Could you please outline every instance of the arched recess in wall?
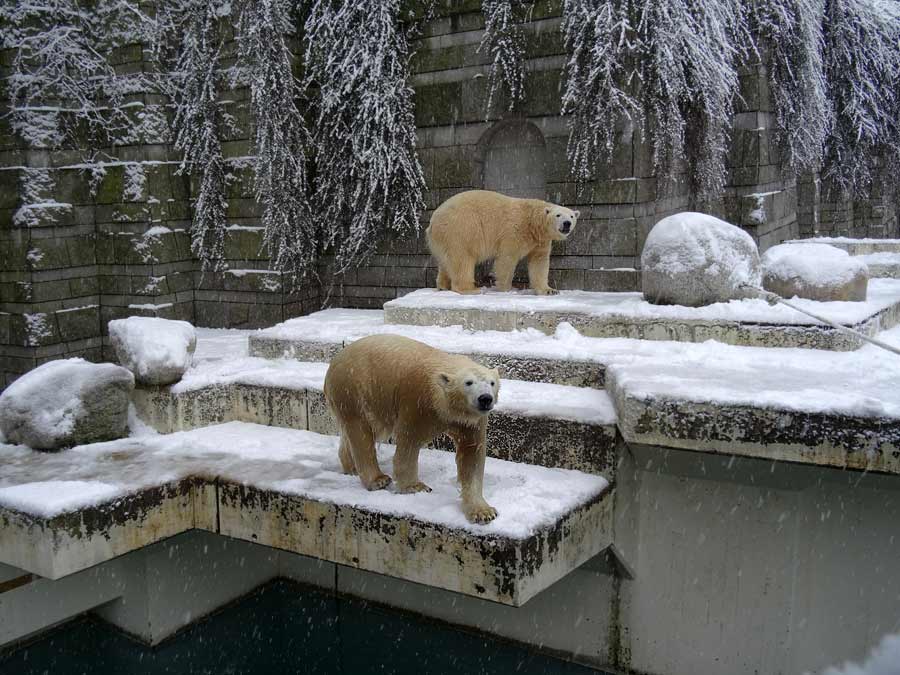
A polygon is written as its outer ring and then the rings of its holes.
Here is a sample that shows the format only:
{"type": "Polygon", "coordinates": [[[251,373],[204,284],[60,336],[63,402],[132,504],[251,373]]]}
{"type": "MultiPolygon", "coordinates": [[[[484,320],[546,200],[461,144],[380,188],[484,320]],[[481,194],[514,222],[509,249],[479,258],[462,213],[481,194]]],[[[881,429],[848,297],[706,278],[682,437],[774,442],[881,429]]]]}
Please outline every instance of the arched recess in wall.
{"type": "Polygon", "coordinates": [[[475,169],[475,184],[483,189],[497,191],[513,197],[546,199],[546,144],[542,133],[535,125],[524,120],[504,120],[495,124],[483,135],[478,144],[475,169]]]}

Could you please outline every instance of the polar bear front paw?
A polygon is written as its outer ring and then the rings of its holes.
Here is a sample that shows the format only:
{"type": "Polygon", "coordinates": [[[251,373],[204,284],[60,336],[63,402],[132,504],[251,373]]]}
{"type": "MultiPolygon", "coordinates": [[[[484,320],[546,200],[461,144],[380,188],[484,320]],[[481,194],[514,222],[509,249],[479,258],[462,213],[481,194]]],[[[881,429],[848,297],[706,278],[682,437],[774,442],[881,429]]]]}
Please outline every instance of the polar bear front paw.
{"type": "Polygon", "coordinates": [[[391,477],[385,474],[382,474],[374,479],[364,484],[368,491],[375,491],[387,488],[391,484],[392,480],[391,477]]]}
{"type": "Polygon", "coordinates": [[[397,485],[397,494],[409,494],[421,492],[430,492],[433,490],[428,485],[422,482],[418,482],[404,486],[397,485]]]}
{"type": "Polygon", "coordinates": [[[559,291],[553,288],[548,287],[544,288],[533,289],[537,295],[555,295],[559,294],[559,291]]]}
{"type": "Polygon", "coordinates": [[[486,524],[494,520],[498,515],[497,510],[485,502],[482,502],[481,504],[469,506],[464,506],[465,515],[470,522],[478,524],[486,524]]]}

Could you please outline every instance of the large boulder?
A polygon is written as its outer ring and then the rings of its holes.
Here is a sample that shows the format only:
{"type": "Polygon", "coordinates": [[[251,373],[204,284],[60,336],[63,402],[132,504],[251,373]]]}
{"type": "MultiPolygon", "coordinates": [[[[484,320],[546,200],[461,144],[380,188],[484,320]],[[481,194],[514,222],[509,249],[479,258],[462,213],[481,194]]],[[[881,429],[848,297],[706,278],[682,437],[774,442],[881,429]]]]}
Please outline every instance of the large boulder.
{"type": "Polygon", "coordinates": [[[149,317],[131,317],[124,319],[110,321],[108,325],[110,338],[120,364],[130,370],[139,384],[150,385],[163,385],[178,382],[191,364],[196,345],[196,336],[194,327],[189,322],[149,317]]]}
{"type": "Polygon", "coordinates": [[[743,286],[758,287],[760,282],[760,264],[757,246],[751,236],[739,228],[715,217],[700,213],[684,212],[661,219],[648,234],[641,258],[642,289],[646,300],[656,304],[673,304],[697,307],[752,296],[743,286]]]}
{"type": "Polygon", "coordinates": [[[865,262],[851,256],[845,251],[831,245],[816,243],[786,243],[769,248],[762,258],[764,288],[783,297],[797,297],[821,301],[866,301],[869,272],[865,262]]]}
{"type": "Polygon", "coordinates": [[[12,383],[0,396],[0,429],[8,442],[43,450],[55,450],[70,446],[122,438],[127,434],[127,415],[131,392],[134,387],[134,378],[128,370],[112,364],[94,364],[78,358],[48,362],[23,375],[12,383]]]}

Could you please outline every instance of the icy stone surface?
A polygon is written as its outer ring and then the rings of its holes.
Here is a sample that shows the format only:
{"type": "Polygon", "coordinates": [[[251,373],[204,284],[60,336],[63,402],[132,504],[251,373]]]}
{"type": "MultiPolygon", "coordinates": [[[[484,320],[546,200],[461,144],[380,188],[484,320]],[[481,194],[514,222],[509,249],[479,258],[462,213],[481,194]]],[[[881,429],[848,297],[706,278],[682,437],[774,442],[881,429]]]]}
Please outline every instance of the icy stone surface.
{"type": "Polygon", "coordinates": [[[670,304],[697,307],[747,297],[740,287],[744,284],[757,286],[760,280],[758,251],[754,240],[741,229],[717,218],[705,214],[686,212],[670,216],[659,221],[649,233],[642,254],[642,289],[646,300],[656,304],[670,304]]]}
{"type": "Polygon", "coordinates": [[[133,373],[138,384],[161,385],[177,382],[190,366],[196,345],[195,328],[189,322],[159,318],[134,316],[109,322],[109,334],[119,362],[133,373]]]}
{"type": "Polygon", "coordinates": [[[865,262],[851,256],[845,251],[826,244],[816,243],[786,243],[768,249],[762,259],[764,288],[786,298],[797,297],[820,301],[866,301],[869,272],[865,262]]]}
{"type": "Polygon", "coordinates": [[[898,675],[900,671],[900,634],[886,635],[879,644],[870,653],[865,661],[859,665],[849,662],[840,667],[836,666],[827,669],[820,675],[898,675]]]}
{"type": "Polygon", "coordinates": [[[25,445],[35,449],[54,450],[74,445],[116,439],[127,435],[127,416],[130,393],[134,387],[134,377],[127,369],[111,364],[94,364],[78,358],[48,362],[27,373],[11,384],[0,396],[0,429],[8,442],[25,445]]]}

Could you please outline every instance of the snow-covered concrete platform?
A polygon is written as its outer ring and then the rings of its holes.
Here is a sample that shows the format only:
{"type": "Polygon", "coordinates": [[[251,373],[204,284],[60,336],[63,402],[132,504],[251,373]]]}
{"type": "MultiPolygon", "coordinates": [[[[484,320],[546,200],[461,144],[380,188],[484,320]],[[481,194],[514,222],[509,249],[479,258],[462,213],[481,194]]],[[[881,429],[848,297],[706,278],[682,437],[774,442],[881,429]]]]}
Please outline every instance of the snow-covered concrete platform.
{"type": "MultiPolygon", "coordinates": [[[[164,433],[194,429],[225,422],[236,421],[307,430],[323,434],[337,434],[338,430],[324,400],[322,391],[327,364],[250,357],[198,363],[176,386],[136,388],[133,398],[139,417],[157,431],[164,433]]],[[[613,478],[617,461],[617,438],[615,413],[607,392],[595,389],[503,379],[499,399],[488,428],[488,451],[490,456],[542,466],[582,470],[613,478]]]]}
{"type": "MultiPolygon", "coordinates": [[[[518,606],[606,548],[611,544],[611,501],[609,483],[599,476],[488,459],[485,473],[485,498],[499,510],[498,519],[487,525],[470,525],[461,512],[453,456],[437,450],[423,450],[419,470],[434,492],[411,495],[366,491],[355,477],[340,473],[335,438],[307,432],[234,422],[187,432],[137,437],[77,447],[60,454],[39,453],[20,446],[0,445],[0,562],[55,580],[189,529],[195,528],[507,604],[518,606]]],[[[388,463],[393,446],[380,447],[380,461],[388,463]]]]}
{"type": "Polygon", "coordinates": [[[818,243],[831,245],[842,249],[855,256],[875,253],[888,252],[900,253],[900,239],[859,238],[839,237],[816,237],[807,239],[791,240],[785,243],[818,243]]]}
{"type": "MultiPolygon", "coordinates": [[[[568,323],[585,336],[697,342],[713,340],[728,344],[767,347],[797,347],[844,351],[858,349],[862,341],[785,306],[771,305],[760,299],[736,300],[702,307],[662,306],[646,302],[641,293],[600,293],[581,291],[564,291],[556,296],[537,296],[526,292],[485,292],[471,296],[423,288],[384,304],[385,323],[424,326],[459,326],[474,330],[510,331],[531,328],[550,334],[562,323],[568,323]]],[[[900,279],[874,279],[869,283],[868,300],[864,302],[821,302],[799,299],[796,304],[870,336],[900,323],[900,279]]]]}
{"type": "MultiPolygon", "coordinates": [[[[890,473],[900,472],[900,357],[870,345],[855,352],[838,354],[809,350],[754,350],[712,344],[708,350],[687,351],[672,359],[649,358],[609,366],[606,383],[618,413],[618,426],[626,442],[890,473]]],[[[900,344],[900,327],[879,336],[888,343],[900,344]]]]}
{"type": "Polygon", "coordinates": [[[854,256],[865,262],[869,270],[870,278],[900,278],[900,251],[895,252],[881,252],[865,254],[854,256]]]}

